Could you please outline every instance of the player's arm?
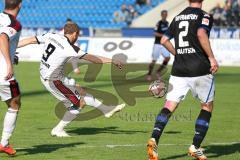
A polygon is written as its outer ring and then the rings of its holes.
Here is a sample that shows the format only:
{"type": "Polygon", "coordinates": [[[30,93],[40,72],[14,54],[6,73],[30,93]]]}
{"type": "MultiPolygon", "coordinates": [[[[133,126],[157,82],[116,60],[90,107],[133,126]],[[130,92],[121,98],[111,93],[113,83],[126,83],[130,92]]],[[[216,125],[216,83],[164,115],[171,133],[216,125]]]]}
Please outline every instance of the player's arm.
{"type": "Polygon", "coordinates": [[[122,69],[122,63],[120,61],[111,59],[109,58],[98,56],[97,56],[90,54],[86,54],[81,58],[83,59],[93,63],[103,64],[106,63],[112,63],[118,67],[120,69],[122,69]]]}
{"type": "Polygon", "coordinates": [[[31,44],[38,44],[39,43],[36,37],[29,37],[31,38],[27,38],[22,40],[18,43],[18,48],[24,47],[31,44]]]}
{"type": "Polygon", "coordinates": [[[73,45],[72,47],[74,48],[75,53],[72,55],[75,55],[75,57],[85,60],[90,62],[99,64],[108,63],[112,63],[118,67],[120,69],[122,69],[122,63],[120,61],[111,59],[109,58],[102,57],[100,56],[96,56],[92,54],[86,53],[83,51],[77,46],[73,45]],[[75,54],[76,53],[78,54],[75,54]]]}
{"type": "Polygon", "coordinates": [[[208,57],[211,64],[211,71],[212,73],[216,73],[217,72],[219,67],[214,55],[212,50],[208,35],[207,31],[203,28],[199,28],[197,34],[199,41],[201,45],[208,57]]]}
{"type": "Polygon", "coordinates": [[[10,48],[9,39],[8,35],[4,33],[0,34],[0,49],[2,54],[5,59],[7,66],[7,74],[5,78],[7,80],[12,78],[13,74],[13,68],[11,60],[10,52],[10,48]]]}
{"type": "Polygon", "coordinates": [[[176,55],[176,51],[173,45],[170,41],[169,37],[165,36],[163,36],[161,40],[161,44],[173,55],[175,56],[176,55]]]}
{"type": "Polygon", "coordinates": [[[203,49],[207,55],[211,64],[211,70],[210,70],[213,74],[217,72],[219,67],[212,50],[209,39],[209,33],[211,30],[213,23],[213,19],[210,15],[206,14],[200,19],[200,22],[197,33],[198,39],[203,49]]]}
{"type": "Polygon", "coordinates": [[[155,37],[159,37],[159,38],[163,37],[163,34],[158,32],[154,32],[155,37]]]}

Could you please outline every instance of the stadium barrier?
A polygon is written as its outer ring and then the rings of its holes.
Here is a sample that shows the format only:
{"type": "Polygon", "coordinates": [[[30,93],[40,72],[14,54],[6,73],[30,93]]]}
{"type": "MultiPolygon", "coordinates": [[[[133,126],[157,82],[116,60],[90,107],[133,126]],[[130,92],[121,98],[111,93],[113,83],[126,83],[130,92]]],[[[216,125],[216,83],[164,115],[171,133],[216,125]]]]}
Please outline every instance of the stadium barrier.
{"type": "MultiPolygon", "coordinates": [[[[112,29],[103,29],[85,28],[81,28],[81,35],[85,37],[149,37],[147,38],[153,37],[154,28],[132,28],[112,29]]],[[[218,38],[223,39],[240,39],[240,28],[222,28],[214,27],[211,31],[211,38],[214,39],[218,38]]],[[[53,32],[58,33],[62,31],[62,29],[36,28],[24,28],[22,32],[22,36],[24,37],[29,36],[33,36],[43,34],[47,32],[53,32]]]]}
{"type": "MultiPolygon", "coordinates": [[[[149,63],[151,60],[151,56],[154,40],[153,38],[80,38],[77,43],[80,44],[82,50],[93,54],[110,58],[117,54],[123,54],[127,56],[127,63],[149,63]]],[[[237,39],[211,39],[212,47],[217,59],[222,66],[240,66],[240,41],[237,39]]],[[[35,47],[29,46],[24,48],[18,49],[20,61],[40,61],[42,56],[41,49],[42,45],[38,46],[33,46],[35,47]]],[[[172,57],[171,64],[172,64],[173,59],[172,57]]]]}

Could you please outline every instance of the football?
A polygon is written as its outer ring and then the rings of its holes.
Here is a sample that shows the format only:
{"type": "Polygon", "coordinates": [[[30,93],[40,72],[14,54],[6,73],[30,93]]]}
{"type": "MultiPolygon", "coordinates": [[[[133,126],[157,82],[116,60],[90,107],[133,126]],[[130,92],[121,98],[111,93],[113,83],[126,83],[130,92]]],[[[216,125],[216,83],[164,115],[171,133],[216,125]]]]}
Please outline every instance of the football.
{"type": "Polygon", "coordinates": [[[153,82],[152,82],[149,87],[149,93],[156,98],[161,98],[165,96],[167,92],[167,86],[165,82],[161,80],[157,80],[153,82]]]}

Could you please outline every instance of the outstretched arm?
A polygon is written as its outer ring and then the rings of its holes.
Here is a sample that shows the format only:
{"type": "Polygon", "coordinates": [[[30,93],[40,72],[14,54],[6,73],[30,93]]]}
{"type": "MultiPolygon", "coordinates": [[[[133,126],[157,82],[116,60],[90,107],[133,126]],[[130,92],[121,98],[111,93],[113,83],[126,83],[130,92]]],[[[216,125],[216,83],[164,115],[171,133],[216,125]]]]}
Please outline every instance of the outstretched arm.
{"type": "Polygon", "coordinates": [[[27,38],[20,41],[18,45],[18,48],[24,47],[31,44],[38,44],[38,41],[36,37],[29,37],[31,38],[27,38]]]}
{"type": "Polygon", "coordinates": [[[106,63],[112,63],[118,67],[120,69],[122,69],[122,63],[120,61],[107,58],[99,56],[97,56],[90,54],[87,54],[81,58],[83,59],[93,63],[101,63],[99,64],[106,63]]]}

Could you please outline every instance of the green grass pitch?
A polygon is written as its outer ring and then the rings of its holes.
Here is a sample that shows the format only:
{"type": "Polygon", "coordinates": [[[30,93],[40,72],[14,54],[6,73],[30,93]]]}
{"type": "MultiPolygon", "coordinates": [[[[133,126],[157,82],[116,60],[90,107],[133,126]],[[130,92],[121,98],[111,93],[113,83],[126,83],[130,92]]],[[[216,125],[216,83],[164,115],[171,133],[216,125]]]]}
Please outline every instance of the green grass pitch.
{"type": "MultiPolygon", "coordinates": [[[[19,115],[17,127],[13,136],[11,142],[17,149],[17,155],[13,160],[118,160],[131,160],[129,159],[143,160],[147,160],[146,149],[146,143],[152,131],[154,120],[150,118],[145,118],[150,114],[157,114],[164,104],[164,100],[151,97],[147,98],[138,98],[135,106],[129,106],[121,113],[119,113],[109,120],[102,117],[88,121],[74,121],[66,130],[73,136],[69,138],[55,138],[50,136],[50,132],[52,128],[58,121],[54,111],[57,100],[46,91],[40,83],[39,74],[39,63],[22,63],[17,66],[15,70],[22,92],[22,108],[19,115]]],[[[240,117],[240,67],[222,67],[216,77],[216,99],[215,108],[209,132],[203,144],[206,149],[207,156],[212,160],[240,160],[240,117]]],[[[193,136],[195,119],[199,112],[199,104],[189,95],[178,109],[166,128],[160,143],[159,152],[159,156],[161,160],[170,160],[174,159],[179,160],[190,160],[186,153],[193,136]]],[[[86,67],[82,67],[82,75],[77,78],[78,82],[88,87],[109,92],[117,95],[113,87],[109,77],[110,69],[109,65],[105,65],[97,78],[97,82],[85,83],[81,82],[83,75],[86,71],[86,67]]],[[[3,102],[0,103],[1,108],[0,117],[2,123],[6,108],[3,102]]],[[[0,159],[10,159],[4,154],[0,154],[0,159]]],[[[148,88],[147,84],[137,88],[143,90],[148,88]]],[[[0,124],[1,129],[3,124],[0,124]]]]}

